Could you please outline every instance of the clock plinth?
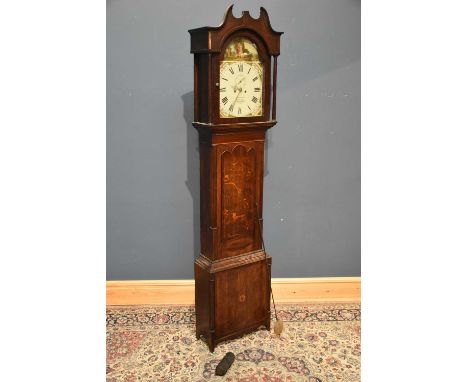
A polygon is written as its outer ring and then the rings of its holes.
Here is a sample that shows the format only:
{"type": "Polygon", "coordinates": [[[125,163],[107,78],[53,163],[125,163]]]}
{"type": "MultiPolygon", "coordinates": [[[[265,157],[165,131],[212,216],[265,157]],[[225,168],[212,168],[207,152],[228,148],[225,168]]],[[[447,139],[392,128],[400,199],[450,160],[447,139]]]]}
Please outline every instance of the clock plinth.
{"type": "Polygon", "coordinates": [[[245,11],[240,19],[232,16],[232,6],[227,10],[222,26],[200,28],[189,31],[191,35],[191,52],[195,54],[194,83],[195,109],[193,126],[199,131],[200,175],[200,229],[201,253],[195,263],[196,336],[206,338],[211,352],[218,343],[264,327],[270,330],[270,306],[271,258],[262,249],[261,240],[263,197],[264,143],[266,130],[275,125],[276,71],[276,57],[279,53],[279,40],[281,33],[272,29],[266,12],[262,7],[259,19],[254,19],[245,11]],[[273,101],[273,109],[270,115],[271,97],[273,101]],[[270,69],[273,55],[274,69],[270,69]]]}
{"type": "Polygon", "coordinates": [[[241,255],[231,261],[222,260],[213,262],[202,255],[195,262],[196,296],[196,337],[204,336],[211,352],[218,343],[246,334],[263,327],[270,331],[270,306],[269,302],[271,266],[271,257],[265,258],[263,251],[241,255]]]}

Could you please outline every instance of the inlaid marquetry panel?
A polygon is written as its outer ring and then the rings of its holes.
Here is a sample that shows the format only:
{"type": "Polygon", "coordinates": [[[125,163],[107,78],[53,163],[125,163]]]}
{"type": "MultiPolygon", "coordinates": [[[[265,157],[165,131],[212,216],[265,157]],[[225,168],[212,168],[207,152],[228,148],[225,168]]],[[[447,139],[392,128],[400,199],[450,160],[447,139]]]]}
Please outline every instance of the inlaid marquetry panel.
{"type": "Polygon", "coordinates": [[[220,156],[221,166],[221,232],[221,245],[222,257],[232,256],[254,250],[254,242],[256,229],[255,212],[255,205],[257,194],[257,151],[253,145],[236,144],[231,146],[228,150],[224,149],[220,156]]]}
{"type": "Polygon", "coordinates": [[[254,263],[217,274],[215,281],[215,299],[217,307],[221,305],[226,301],[230,301],[225,309],[219,311],[215,325],[215,329],[218,335],[222,337],[232,332],[236,332],[245,327],[256,325],[256,327],[261,325],[260,321],[264,322],[269,310],[269,293],[265,293],[267,290],[269,282],[267,264],[264,260],[254,263]],[[240,321],[239,317],[243,317],[240,321]]]}

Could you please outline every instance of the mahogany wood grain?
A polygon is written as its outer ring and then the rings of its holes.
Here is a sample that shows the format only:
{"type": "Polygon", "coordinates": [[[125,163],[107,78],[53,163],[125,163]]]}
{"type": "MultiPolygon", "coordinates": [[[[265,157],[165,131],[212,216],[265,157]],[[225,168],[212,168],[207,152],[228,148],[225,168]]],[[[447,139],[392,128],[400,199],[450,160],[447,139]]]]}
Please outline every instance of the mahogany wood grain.
{"type": "Polygon", "coordinates": [[[274,56],[274,60],[273,79],[273,96],[272,115],[272,120],[276,120],[276,102],[277,82],[277,56],[274,56]]]}
{"type": "MultiPolygon", "coordinates": [[[[191,37],[191,53],[195,55],[194,62],[194,126],[199,132],[200,179],[200,229],[201,253],[195,262],[196,335],[205,337],[211,352],[219,342],[244,334],[261,326],[270,327],[270,302],[271,258],[262,251],[261,238],[257,216],[261,219],[263,204],[263,184],[265,131],[275,125],[276,121],[270,117],[272,93],[274,110],[276,110],[276,92],[272,92],[271,81],[271,57],[274,56],[276,69],[276,58],[280,52],[280,37],[282,32],[273,31],[266,10],[261,7],[259,19],[253,19],[247,11],[239,18],[234,17],[231,5],[226,12],[223,23],[217,27],[206,27],[189,30],[191,37]],[[220,64],[224,57],[224,51],[233,38],[249,39],[257,48],[258,57],[263,67],[263,82],[262,115],[230,118],[221,117],[219,107],[220,64]]],[[[272,81],[276,82],[276,70],[272,81]]]]}

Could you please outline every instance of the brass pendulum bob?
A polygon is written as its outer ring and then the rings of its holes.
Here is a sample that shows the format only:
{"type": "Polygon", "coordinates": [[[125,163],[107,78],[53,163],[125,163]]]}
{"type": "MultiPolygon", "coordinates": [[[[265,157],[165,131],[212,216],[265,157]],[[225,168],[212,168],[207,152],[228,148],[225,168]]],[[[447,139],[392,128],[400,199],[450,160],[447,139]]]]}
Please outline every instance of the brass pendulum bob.
{"type": "Polygon", "coordinates": [[[274,333],[279,336],[280,336],[283,331],[283,321],[280,319],[278,319],[275,303],[272,289],[271,284],[271,279],[270,282],[270,291],[273,303],[274,311],[276,320],[274,326],[274,333]]]}
{"type": "Polygon", "coordinates": [[[277,319],[274,325],[274,333],[280,336],[283,330],[283,321],[279,319],[279,320],[277,319]]]}

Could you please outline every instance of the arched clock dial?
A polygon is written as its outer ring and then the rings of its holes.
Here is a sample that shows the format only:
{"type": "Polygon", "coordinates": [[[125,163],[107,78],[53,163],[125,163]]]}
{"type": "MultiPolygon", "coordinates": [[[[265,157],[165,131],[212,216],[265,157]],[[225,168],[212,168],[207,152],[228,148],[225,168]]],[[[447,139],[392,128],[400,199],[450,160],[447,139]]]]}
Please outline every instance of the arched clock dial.
{"type": "Polygon", "coordinates": [[[255,44],[244,38],[236,38],[227,46],[224,56],[224,60],[220,62],[219,93],[219,103],[220,117],[225,118],[254,117],[263,115],[263,67],[258,58],[258,53],[255,44]]]}

